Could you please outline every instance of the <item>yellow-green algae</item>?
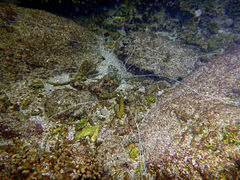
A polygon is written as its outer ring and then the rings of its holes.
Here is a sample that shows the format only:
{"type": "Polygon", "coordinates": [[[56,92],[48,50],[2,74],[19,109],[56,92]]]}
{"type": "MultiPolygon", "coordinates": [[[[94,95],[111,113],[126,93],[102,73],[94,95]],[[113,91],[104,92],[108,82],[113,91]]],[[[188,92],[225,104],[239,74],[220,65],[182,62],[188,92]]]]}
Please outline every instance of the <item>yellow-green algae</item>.
{"type": "Polygon", "coordinates": [[[134,159],[138,157],[140,150],[138,149],[140,148],[134,147],[129,154],[129,157],[132,159],[134,159]]]}
{"type": "Polygon", "coordinates": [[[153,103],[157,102],[156,101],[156,98],[152,95],[147,95],[145,98],[148,102],[153,103]]]}
{"type": "Polygon", "coordinates": [[[119,108],[117,112],[117,117],[121,119],[123,117],[124,113],[124,107],[125,109],[124,103],[124,99],[122,96],[119,101],[119,108]]]}
{"type": "Polygon", "coordinates": [[[94,126],[87,126],[84,128],[78,133],[77,134],[75,137],[76,141],[77,140],[81,138],[86,136],[90,136],[91,137],[90,141],[91,139],[91,142],[95,142],[97,138],[100,126],[98,125],[94,126]]]}
{"type": "Polygon", "coordinates": [[[75,126],[75,130],[78,131],[79,131],[85,127],[86,127],[89,120],[88,118],[83,118],[79,121],[81,122],[76,123],[75,126]]]}
{"type": "Polygon", "coordinates": [[[63,127],[58,127],[53,130],[53,134],[55,134],[63,129],[61,128],[63,127]]]}

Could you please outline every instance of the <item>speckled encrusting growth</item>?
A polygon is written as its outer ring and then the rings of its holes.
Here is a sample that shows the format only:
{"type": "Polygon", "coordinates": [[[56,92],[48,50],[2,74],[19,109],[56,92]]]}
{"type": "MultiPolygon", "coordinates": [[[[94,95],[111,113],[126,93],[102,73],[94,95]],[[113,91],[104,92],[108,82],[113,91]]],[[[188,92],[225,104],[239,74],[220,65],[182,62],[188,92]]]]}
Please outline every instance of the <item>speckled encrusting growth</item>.
{"type": "Polygon", "coordinates": [[[232,179],[239,177],[239,158],[240,150],[239,145],[240,139],[239,122],[240,118],[239,97],[235,96],[232,90],[240,86],[239,74],[240,68],[240,48],[239,46],[224,55],[219,56],[206,66],[201,68],[182,81],[176,88],[168,92],[162,96],[146,118],[140,129],[143,149],[147,164],[151,162],[156,164],[159,173],[163,177],[168,177],[180,179],[191,178],[196,177],[209,179],[230,177],[232,179]]]}

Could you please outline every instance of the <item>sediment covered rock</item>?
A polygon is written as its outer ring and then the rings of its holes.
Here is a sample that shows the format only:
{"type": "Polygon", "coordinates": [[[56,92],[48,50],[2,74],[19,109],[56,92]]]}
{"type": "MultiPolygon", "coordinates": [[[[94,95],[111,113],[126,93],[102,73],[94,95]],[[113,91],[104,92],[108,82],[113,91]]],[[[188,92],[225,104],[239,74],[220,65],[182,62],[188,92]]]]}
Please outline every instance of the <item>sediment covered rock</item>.
{"type": "Polygon", "coordinates": [[[198,52],[192,47],[183,44],[178,41],[171,39],[166,35],[158,33],[143,31],[136,32],[131,32],[128,36],[117,42],[114,52],[115,52],[119,59],[123,61],[126,66],[128,70],[134,74],[140,75],[153,74],[157,74],[159,79],[169,80],[168,77],[176,79],[185,77],[193,71],[196,67],[196,63],[199,59],[198,57],[200,53],[198,52]]]}
{"type": "Polygon", "coordinates": [[[213,60],[213,62],[201,67],[186,78],[175,88],[161,96],[156,105],[150,112],[142,124],[140,129],[141,133],[141,139],[145,157],[148,167],[158,169],[157,176],[177,178],[183,179],[202,178],[210,179],[227,177],[231,179],[236,179],[239,177],[240,147],[239,149],[240,141],[240,107],[239,109],[240,93],[240,47],[238,46],[213,60]]]}
{"type": "Polygon", "coordinates": [[[68,19],[51,14],[40,10],[28,9],[2,3],[0,5],[1,14],[0,21],[1,28],[0,33],[1,40],[0,41],[0,55],[2,59],[0,63],[1,68],[0,75],[2,82],[8,82],[14,80],[21,80],[22,78],[30,73],[35,74],[39,77],[47,77],[51,75],[55,72],[59,73],[77,71],[78,67],[84,60],[95,59],[97,61],[98,57],[96,50],[96,37],[91,33],[81,26],[68,19]]]}

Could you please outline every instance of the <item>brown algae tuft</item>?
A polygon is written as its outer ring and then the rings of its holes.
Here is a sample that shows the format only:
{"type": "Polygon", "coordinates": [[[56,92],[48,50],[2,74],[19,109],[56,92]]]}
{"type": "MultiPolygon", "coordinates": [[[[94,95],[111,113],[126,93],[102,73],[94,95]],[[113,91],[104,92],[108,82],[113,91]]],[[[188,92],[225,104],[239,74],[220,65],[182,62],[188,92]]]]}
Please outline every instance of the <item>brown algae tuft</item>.
{"type": "Polygon", "coordinates": [[[125,98],[121,97],[120,96],[119,103],[114,106],[114,109],[117,117],[121,119],[123,117],[124,113],[125,106],[124,103],[124,99],[125,98]]]}

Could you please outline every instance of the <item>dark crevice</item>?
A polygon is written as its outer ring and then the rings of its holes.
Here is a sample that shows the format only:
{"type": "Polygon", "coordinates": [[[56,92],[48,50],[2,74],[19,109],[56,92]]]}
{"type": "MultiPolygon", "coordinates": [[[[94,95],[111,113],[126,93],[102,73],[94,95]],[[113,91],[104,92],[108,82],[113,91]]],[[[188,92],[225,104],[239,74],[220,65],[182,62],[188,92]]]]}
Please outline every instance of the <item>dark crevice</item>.
{"type": "Polygon", "coordinates": [[[168,77],[155,74],[154,71],[149,70],[141,69],[137,66],[132,64],[127,64],[125,65],[127,70],[134,75],[139,76],[137,75],[144,77],[149,78],[155,81],[166,81],[171,84],[173,84],[177,82],[177,81],[181,81],[182,79],[182,77],[179,77],[175,80],[171,78],[168,78],[168,77]]]}

